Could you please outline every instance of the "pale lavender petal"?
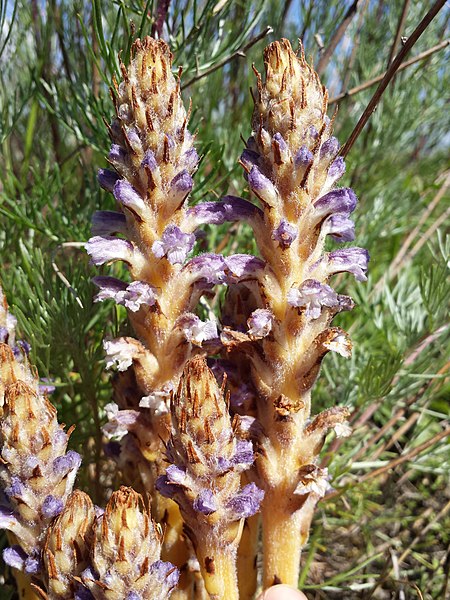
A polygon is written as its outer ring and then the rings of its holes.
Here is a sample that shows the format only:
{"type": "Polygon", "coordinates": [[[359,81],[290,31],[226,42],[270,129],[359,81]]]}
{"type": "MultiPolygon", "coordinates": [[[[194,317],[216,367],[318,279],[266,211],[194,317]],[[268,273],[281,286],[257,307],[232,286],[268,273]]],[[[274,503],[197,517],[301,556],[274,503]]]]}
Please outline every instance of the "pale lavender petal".
{"type": "Polygon", "coordinates": [[[236,254],[225,258],[225,264],[230,273],[228,280],[233,283],[237,279],[248,278],[264,269],[265,265],[264,261],[252,255],[242,254],[236,254]]]}
{"type": "Polygon", "coordinates": [[[176,586],[178,582],[180,574],[179,570],[170,562],[164,562],[160,560],[153,563],[150,567],[149,572],[157,577],[161,583],[163,583],[167,586],[169,590],[176,586]]]}
{"type": "Polygon", "coordinates": [[[0,506],[0,529],[4,529],[13,531],[20,524],[17,518],[14,514],[11,508],[6,506],[0,506]]]}
{"type": "Polygon", "coordinates": [[[187,313],[179,318],[176,323],[178,327],[180,327],[187,340],[192,343],[201,346],[204,341],[214,339],[218,337],[217,324],[216,322],[211,320],[203,321],[197,316],[191,313],[187,313]]]}
{"type": "Polygon", "coordinates": [[[133,253],[133,245],[127,240],[120,239],[110,236],[100,237],[102,236],[93,236],[85,245],[85,249],[90,256],[93,264],[98,266],[116,260],[122,260],[126,262],[131,262],[133,253]]]}
{"type": "Polygon", "coordinates": [[[97,176],[98,181],[102,188],[107,191],[112,192],[115,184],[119,179],[119,175],[114,171],[107,169],[99,169],[97,176]]]}
{"type": "Polygon", "coordinates": [[[127,154],[125,150],[119,145],[114,143],[111,147],[108,157],[112,162],[119,163],[125,163],[127,158],[127,154]]]}
{"type": "Polygon", "coordinates": [[[181,157],[181,161],[183,165],[188,172],[192,172],[197,166],[199,161],[199,157],[197,152],[193,147],[181,157]]]}
{"type": "Polygon", "coordinates": [[[287,219],[283,219],[280,223],[277,228],[272,231],[272,239],[279,242],[281,248],[286,249],[290,247],[293,241],[297,238],[298,232],[297,228],[286,220],[287,219]]]}
{"type": "Polygon", "coordinates": [[[52,495],[48,495],[44,500],[41,509],[43,517],[47,519],[51,519],[60,514],[64,507],[63,501],[59,498],[52,495]]]}
{"type": "Polygon", "coordinates": [[[233,464],[253,464],[254,460],[253,443],[249,440],[239,440],[236,445],[236,451],[234,456],[232,460],[233,464]]]}
{"type": "Polygon", "coordinates": [[[242,153],[240,159],[240,160],[245,167],[249,170],[254,166],[258,165],[259,159],[260,159],[260,155],[256,152],[246,148],[242,153]]]}
{"type": "Polygon", "coordinates": [[[81,464],[81,456],[76,452],[71,450],[65,455],[54,459],[53,464],[53,470],[55,474],[61,477],[65,476],[70,472],[78,469],[81,464]]]}
{"type": "Polygon", "coordinates": [[[255,194],[259,198],[264,202],[272,206],[276,203],[278,195],[275,187],[271,181],[265,176],[261,172],[257,166],[253,166],[248,175],[248,181],[251,189],[255,194]]]}
{"type": "Polygon", "coordinates": [[[18,498],[25,493],[25,487],[23,483],[19,477],[13,476],[11,478],[11,482],[10,486],[6,487],[4,491],[8,498],[18,498]]]}
{"type": "Polygon", "coordinates": [[[333,183],[339,179],[344,175],[346,167],[345,166],[345,162],[343,157],[337,157],[331,164],[328,170],[327,177],[329,181],[333,183]]]}
{"type": "Polygon", "coordinates": [[[264,491],[257,487],[254,483],[250,483],[243,488],[235,497],[230,500],[227,506],[228,510],[230,511],[234,519],[248,518],[258,512],[261,503],[264,497],[264,491]]]}
{"type": "Polygon", "coordinates": [[[291,288],[288,293],[287,300],[290,305],[296,307],[305,308],[305,314],[308,318],[315,319],[319,318],[321,314],[323,306],[328,307],[336,307],[339,303],[337,294],[331,287],[314,279],[310,279],[303,282],[301,286],[297,288],[291,288]]]}
{"type": "Polygon", "coordinates": [[[195,241],[195,236],[192,234],[182,232],[180,228],[175,225],[169,225],[164,231],[161,240],[153,242],[152,251],[157,258],[161,258],[166,256],[168,261],[172,264],[178,264],[184,262],[188,254],[193,248],[195,241]]]}
{"type": "Polygon", "coordinates": [[[294,158],[294,163],[296,167],[307,167],[313,160],[314,156],[310,150],[305,146],[301,146],[294,158]]]}
{"type": "Polygon", "coordinates": [[[143,167],[148,167],[153,173],[158,167],[158,165],[156,160],[155,155],[152,150],[147,150],[145,153],[144,158],[141,163],[142,168],[143,167]]]}
{"type": "Polygon", "coordinates": [[[7,565],[20,571],[24,570],[25,562],[28,556],[24,550],[18,545],[14,545],[10,547],[3,550],[3,560],[7,565]]]}
{"type": "Polygon", "coordinates": [[[143,199],[136,189],[126,180],[118,180],[114,187],[113,193],[116,200],[123,206],[141,215],[147,208],[143,199]]]}
{"type": "Polygon", "coordinates": [[[357,198],[353,190],[349,188],[340,188],[342,189],[333,190],[317,200],[314,204],[314,206],[316,213],[320,218],[334,213],[342,213],[348,215],[353,212],[357,204],[357,198]]]}
{"type": "Polygon", "coordinates": [[[283,152],[288,150],[288,148],[287,144],[282,135],[278,132],[274,134],[273,139],[279,146],[280,150],[283,152]]]}
{"type": "Polygon", "coordinates": [[[217,502],[211,490],[203,490],[197,497],[194,501],[193,506],[194,510],[201,513],[205,515],[209,515],[217,511],[218,507],[217,502]]]}
{"type": "Polygon", "coordinates": [[[156,289],[147,283],[142,281],[135,281],[127,286],[123,301],[124,305],[133,312],[139,310],[142,305],[153,306],[156,301],[156,289]]]}
{"type": "Polygon", "coordinates": [[[332,136],[321,145],[320,152],[320,158],[327,158],[329,159],[334,157],[338,153],[340,146],[339,142],[336,138],[332,136]]]}
{"type": "Polygon", "coordinates": [[[184,267],[187,268],[197,275],[199,279],[203,280],[208,284],[217,284],[224,283],[226,279],[225,270],[227,265],[223,256],[218,254],[207,253],[199,255],[191,259],[184,267]]]}
{"type": "Polygon", "coordinates": [[[171,483],[182,485],[186,482],[186,469],[180,468],[175,465],[170,465],[166,470],[166,474],[167,480],[171,483]]]}
{"type": "Polygon", "coordinates": [[[191,176],[185,168],[184,170],[177,174],[172,180],[170,185],[171,189],[176,191],[178,193],[183,194],[187,194],[192,190],[193,186],[193,180],[191,176]]]}
{"type": "Polygon", "coordinates": [[[127,228],[126,225],[126,218],[124,214],[116,211],[95,211],[90,222],[92,223],[91,231],[93,235],[98,236],[110,235],[116,233],[126,233],[127,228]]]}
{"type": "Polygon", "coordinates": [[[342,272],[348,272],[354,275],[357,281],[367,281],[366,272],[367,274],[368,263],[370,259],[369,253],[365,249],[357,247],[350,247],[352,248],[347,248],[336,250],[328,254],[329,268],[329,274],[332,274],[342,272]]]}
{"type": "Polygon", "coordinates": [[[247,322],[248,328],[248,334],[253,338],[261,338],[265,337],[269,334],[272,329],[273,325],[274,317],[273,313],[267,309],[257,309],[252,312],[247,322]]]}
{"type": "Polygon", "coordinates": [[[339,242],[347,242],[355,240],[355,226],[353,221],[345,215],[339,213],[330,216],[325,220],[322,226],[322,230],[328,235],[331,235],[333,239],[339,242]]]}
{"type": "Polygon", "coordinates": [[[94,297],[94,302],[99,302],[112,299],[119,304],[123,304],[125,292],[127,285],[126,283],[113,277],[105,276],[95,276],[92,280],[95,285],[100,288],[100,292],[94,297]]]}
{"type": "Polygon", "coordinates": [[[9,336],[9,332],[7,328],[2,326],[1,328],[0,326],[0,343],[7,343],[7,340],[9,336]]]}
{"type": "Polygon", "coordinates": [[[219,225],[225,222],[230,222],[250,219],[255,216],[262,216],[262,211],[255,205],[239,197],[233,196],[225,196],[220,201],[214,202],[203,202],[189,209],[187,214],[195,219],[197,224],[210,224],[219,225]]]}
{"type": "Polygon", "coordinates": [[[27,574],[31,575],[35,575],[39,573],[41,569],[41,564],[40,560],[39,560],[34,557],[29,556],[25,561],[24,566],[24,570],[27,574]]]}

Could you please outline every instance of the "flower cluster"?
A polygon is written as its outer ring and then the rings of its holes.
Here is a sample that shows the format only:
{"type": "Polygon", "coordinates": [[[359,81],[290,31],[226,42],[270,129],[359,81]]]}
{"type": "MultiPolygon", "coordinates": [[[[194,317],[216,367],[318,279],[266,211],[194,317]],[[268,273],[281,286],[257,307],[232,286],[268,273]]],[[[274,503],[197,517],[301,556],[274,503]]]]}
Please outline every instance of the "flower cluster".
{"type": "Polygon", "coordinates": [[[26,359],[26,344],[15,342],[14,322],[0,291],[0,389],[2,401],[0,481],[3,489],[0,526],[12,532],[19,544],[5,551],[5,562],[32,575],[42,597],[52,599],[145,600],[172,597],[178,600],[198,598],[251,600],[256,590],[260,523],[262,527],[263,587],[279,582],[297,585],[301,551],[307,540],[315,505],[330,489],[328,469],[320,467],[319,456],[329,429],[339,436],[350,436],[347,408],[334,406],[314,416],[311,409],[311,390],[327,352],[349,357],[353,348],[347,332],[331,324],[335,316],[354,307],[353,300],[332,288],[332,276],[347,272],[365,282],[369,257],[367,251],[354,245],[328,251],[324,244],[353,242],[356,233],[351,216],[358,202],[354,190],[336,185],[346,170],[327,110],[327,92],[301,51],[295,55],[287,39],[272,43],[264,50],[265,79],[255,70],[257,84],[251,134],[240,158],[251,200],[230,195],[188,207],[199,160],[180,93],[180,74],[173,76],[171,51],[163,41],[147,38],[133,42],[129,67],[121,63],[122,83],[112,82],[116,116],[109,128],[112,144],[108,157],[111,168],[99,170],[98,183],[115,197],[117,211],[96,211],[86,249],[95,267],[123,261],[127,269],[94,277],[98,301],[113,301],[126,308],[135,336],[104,340],[107,368],[115,368],[113,402],[106,405],[105,452],[115,460],[125,483],[132,482],[138,491],[123,487],[113,494],[104,512],[93,505],[88,495],[72,488],[81,457],[73,451],[66,452],[68,440],[26,359]],[[228,222],[245,222],[253,229],[258,255],[195,254],[196,232],[202,225],[219,225],[228,222]],[[201,296],[212,296],[214,285],[228,285],[220,316],[202,320],[196,312],[201,296]],[[143,498],[151,496],[153,521],[143,498]]]}

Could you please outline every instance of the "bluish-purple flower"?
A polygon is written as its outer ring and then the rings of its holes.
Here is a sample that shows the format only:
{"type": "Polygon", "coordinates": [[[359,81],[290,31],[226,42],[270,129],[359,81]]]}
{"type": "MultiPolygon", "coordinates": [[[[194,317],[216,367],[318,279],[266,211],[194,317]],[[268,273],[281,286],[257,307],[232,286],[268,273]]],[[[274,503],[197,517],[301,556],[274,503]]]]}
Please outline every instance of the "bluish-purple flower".
{"type": "Polygon", "coordinates": [[[167,260],[172,264],[179,264],[184,262],[188,254],[193,248],[195,241],[195,237],[193,234],[183,233],[179,227],[175,225],[169,225],[164,231],[161,240],[155,241],[152,246],[152,251],[157,258],[167,257],[167,260]]]}

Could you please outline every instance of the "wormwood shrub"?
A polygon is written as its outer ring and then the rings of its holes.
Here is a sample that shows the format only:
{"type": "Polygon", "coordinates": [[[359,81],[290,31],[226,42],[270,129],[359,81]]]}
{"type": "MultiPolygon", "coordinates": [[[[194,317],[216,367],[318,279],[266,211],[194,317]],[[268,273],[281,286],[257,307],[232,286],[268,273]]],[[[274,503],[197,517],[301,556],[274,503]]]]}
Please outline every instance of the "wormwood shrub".
{"type": "MultiPolygon", "coordinates": [[[[240,49],[259,57],[259,41],[273,24],[275,39],[302,26],[306,49],[327,39],[315,67],[329,77],[331,96],[380,72],[389,58],[379,50],[403,23],[396,11],[368,5],[347,13],[338,7],[306,9],[300,15],[287,6],[227,3],[186,6],[102,7],[96,3],[73,20],[70,6],[59,4],[55,13],[4,9],[7,92],[17,90],[4,105],[2,200],[3,287],[13,307],[2,309],[2,391],[5,395],[2,422],[2,527],[10,531],[4,558],[18,573],[19,591],[51,597],[169,597],[253,597],[258,584],[255,557],[261,556],[264,587],[282,580],[327,597],[381,596],[395,588],[408,596],[445,597],[445,527],[436,535],[436,526],[447,518],[445,418],[448,244],[440,228],[447,216],[444,136],[439,54],[400,73],[348,157],[348,175],[332,126],[346,139],[371,92],[352,92],[335,120],[326,115],[326,94],[301,51],[295,56],[286,40],[269,44],[264,55],[266,75],[256,75],[253,118],[245,87],[250,61],[236,58],[240,49]],[[103,84],[114,76],[113,95],[117,116],[110,126],[110,167],[99,171],[99,183],[109,194],[100,196],[93,174],[108,146],[102,115],[111,113],[103,84]],[[349,177],[361,200],[357,211],[359,243],[372,251],[368,282],[356,285],[332,275],[345,271],[366,280],[367,254],[361,247],[335,245],[355,238],[351,214],[357,198],[345,182],[349,177]],[[162,33],[186,70],[180,80],[167,45],[144,36],[162,33]],[[52,388],[59,421],[78,424],[69,442],[47,397],[52,388]],[[92,213],[93,236],[85,246],[102,273],[94,273],[82,254],[92,213]],[[320,499],[302,571],[298,571],[314,508],[320,499]],[[193,94],[190,125],[182,100],[183,84],[193,94]],[[35,37],[18,43],[29,17],[35,37]],[[104,372],[104,352],[115,374],[110,382],[104,372]],[[328,351],[311,401],[309,390],[328,351]],[[21,72],[12,66],[32,65],[21,72]]],[[[421,38],[429,56],[443,48],[440,14],[421,38]]],[[[406,16],[411,32],[426,11],[418,4],[406,16]]]]}

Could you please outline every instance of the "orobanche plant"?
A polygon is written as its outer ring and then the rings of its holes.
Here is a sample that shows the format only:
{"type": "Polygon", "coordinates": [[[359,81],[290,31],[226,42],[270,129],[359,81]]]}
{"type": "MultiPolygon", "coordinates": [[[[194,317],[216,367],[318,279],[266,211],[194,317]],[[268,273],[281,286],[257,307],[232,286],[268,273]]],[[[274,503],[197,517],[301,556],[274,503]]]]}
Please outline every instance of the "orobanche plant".
{"type": "Polygon", "coordinates": [[[135,336],[104,340],[107,366],[115,369],[113,402],[106,406],[105,451],[116,463],[124,486],[113,494],[104,510],[94,505],[87,494],[73,488],[81,457],[67,448],[71,430],[65,433],[27,357],[26,342],[15,342],[15,322],[2,295],[0,308],[1,374],[1,526],[8,531],[10,546],[4,552],[4,560],[15,569],[25,596],[49,599],[217,599],[252,599],[258,590],[281,582],[297,586],[301,551],[306,542],[315,507],[329,489],[327,469],[319,466],[319,456],[328,430],[348,437],[347,408],[333,406],[316,415],[311,406],[311,391],[325,355],[331,351],[349,358],[352,345],[345,331],[330,324],[337,313],[354,308],[352,298],[338,294],[329,284],[333,274],[348,272],[365,282],[369,253],[358,246],[324,251],[328,236],[337,243],[354,241],[354,226],[350,216],[358,203],[352,189],[336,187],[346,168],[327,113],[327,92],[300,49],[295,54],[287,40],[271,43],[264,52],[265,78],[257,70],[251,135],[239,159],[251,200],[233,196],[189,206],[199,160],[180,93],[180,76],[172,73],[172,56],[166,42],[148,37],[134,42],[129,67],[121,63],[122,81],[112,83],[116,116],[109,128],[112,144],[108,157],[109,169],[99,169],[99,184],[114,195],[118,211],[99,211],[93,215],[93,236],[85,246],[93,264],[100,266],[123,260],[128,268],[96,275],[97,301],[113,301],[126,307],[135,336]],[[196,239],[203,225],[219,225],[227,222],[245,222],[252,228],[259,255],[195,254],[196,239]],[[201,320],[198,302],[207,306],[216,286],[227,286],[220,315],[201,320]]]}

